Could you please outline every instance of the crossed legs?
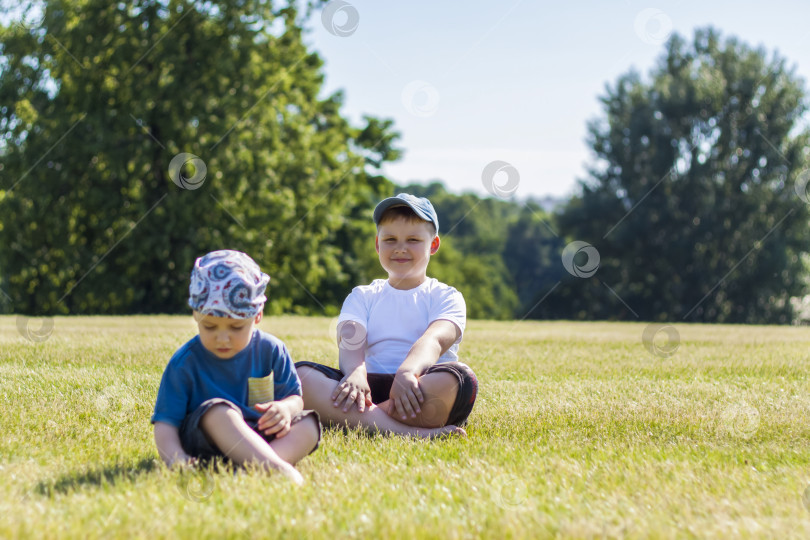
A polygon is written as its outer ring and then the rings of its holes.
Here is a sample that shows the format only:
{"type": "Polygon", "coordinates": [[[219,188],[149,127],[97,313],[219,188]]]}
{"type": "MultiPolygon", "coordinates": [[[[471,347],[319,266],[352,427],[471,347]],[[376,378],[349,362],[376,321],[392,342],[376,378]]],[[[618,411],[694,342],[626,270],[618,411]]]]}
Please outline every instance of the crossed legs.
{"type": "Polygon", "coordinates": [[[338,424],[397,434],[424,437],[433,437],[449,434],[467,435],[462,428],[446,424],[458,391],[458,380],[452,375],[445,372],[430,373],[419,378],[420,386],[425,400],[420,406],[421,412],[414,417],[396,418],[389,413],[396,414],[389,399],[360,413],[354,405],[344,412],[342,408],[334,406],[331,396],[339,382],[331,379],[317,370],[304,366],[296,368],[302,381],[303,391],[304,407],[318,412],[325,423],[338,424]]]}
{"type": "Polygon", "coordinates": [[[200,419],[200,427],[211,441],[226,456],[238,465],[254,464],[265,468],[277,470],[290,479],[299,484],[303,482],[301,475],[293,466],[310,452],[318,442],[319,428],[311,415],[292,425],[289,432],[284,437],[275,439],[269,443],[246,423],[240,413],[225,405],[215,405],[200,419]]]}

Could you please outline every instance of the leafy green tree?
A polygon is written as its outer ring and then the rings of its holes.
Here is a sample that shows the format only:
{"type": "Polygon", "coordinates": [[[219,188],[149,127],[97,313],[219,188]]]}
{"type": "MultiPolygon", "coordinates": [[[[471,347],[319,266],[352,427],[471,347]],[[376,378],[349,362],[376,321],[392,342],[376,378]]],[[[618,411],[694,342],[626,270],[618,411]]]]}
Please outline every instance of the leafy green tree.
{"type": "Polygon", "coordinates": [[[455,247],[456,241],[452,236],[444,236],[439,252],[432,258],[428,272],[429,275],[458,289],[464,296],[467,307],[467,317],[473,319],[511,319],[518,303],[516,294],[509,279],[509,272],[499,255],[490,253],[480,253],[475,256],[463,253],[455,247]]]}
{"type": "Polygon", "coordinates": [[[503,255],[504,264],[510,271],[520,305],[514,314],[518,318],[544,319],[556,317],[560,307],[555,303],[556,297],[552,296],[556,291],[560,281],[567,277],[560,263],[560,254],[564,247],[563,241],[554,230],[551,217],[546,215],[544,211],[534,205],[529,204],[521,209],[515,220],[511,220],[505,236],[503,255]]]}
{"type": "Polygon", "coordinates": [[[394,185],[378,172],[384,161],[397,159],[401,152],[393,146],[398,136],[392,130],[392,121],[388,120],[382,121],[366,116],[367,127],[354,138],[358,148],[365,156],[366,167],[369,171],[366,188],[354,203],[347,206],[342,213],[343,223],[336,233],[333,243],[340,253],[341,275],[344,279],[329,279],[321,289],[321,295],[330,312],[337,312],[348,294],[354,286],[370,283],[374,279],[387,277],[380,264],[375,249],[376,226],[373,221],[373,209],[379,201],[394,194],[394,185]]]}
{"type": "MultiPolygon", "coordinates": [[[[229,248],[247,251],[271,276],[268,312],[329,309],[338,289],[349,289],[361,265],[336,242],[342,230],[356,226],[346,209],[364,206],[390,185],[374,171],[385,161],[397,157],[390,121],[366,118],[366,126],[352,127],[340,116],[341,94],[318,98],[323,84],[322,60],[302,43],[302,21],[293,3],[277,8],[265,1],[128,0],[124,2],[51,0],[23,8],[25,24],[10,22],[3,28],[0,55],[0,151],[3,167],[0,183],[0,270],[14,311],[26,313],[90,313],[173,312],[184,309],[190,267],[197,256],[214,249],[229,248]]],[[[20,12],[6,7],[3,21],[20,12]]]]}
{"type": "Polygon", "coordinates": [[[799,122],[808,107],[804,84],[778,55],[752,48],[734,38],[723,39],[715,29],[697,30],[691,43],[675,34],[647,81],[633,72],[620,77],[601,99],[605,115],[589,125],[589,142],[597,158],[579,196],[572,199],[559,218],[565,237],[590,243],[599,251],[600,266],[592,278],[566,280],[559,290],[560,305],[569,317],[762,323],[788,323],[792,316],[789,298],[804,294],[802,254],[807,252],[808,207],[793,187],[807,163],[808,129],[799,122]]]}

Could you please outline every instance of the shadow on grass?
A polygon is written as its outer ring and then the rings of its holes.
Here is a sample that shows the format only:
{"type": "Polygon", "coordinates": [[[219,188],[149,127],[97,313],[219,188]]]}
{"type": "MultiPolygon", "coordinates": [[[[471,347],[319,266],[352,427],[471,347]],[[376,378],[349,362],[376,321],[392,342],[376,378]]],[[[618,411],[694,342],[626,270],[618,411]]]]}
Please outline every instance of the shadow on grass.
{"type": "Polygon", "coordinates": [[[65,494],[86,486],[100,487],[104,485],[115,485],[122,482],[134,482],[138,477],[151,472],[159,467],[159,463],[154,458],[144,458],[133,465],[121,464],[71,473],[56,479],[42,481],[38,483],[36,490],[40,495],[51,496],[58,494],[65,494]]]}

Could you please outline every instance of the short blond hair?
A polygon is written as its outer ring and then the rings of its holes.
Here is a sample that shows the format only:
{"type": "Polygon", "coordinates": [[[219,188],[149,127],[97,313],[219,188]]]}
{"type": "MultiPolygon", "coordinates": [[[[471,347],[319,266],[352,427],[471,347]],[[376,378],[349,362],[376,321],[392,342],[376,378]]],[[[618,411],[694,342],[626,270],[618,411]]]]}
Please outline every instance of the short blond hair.
{"type": "Polygon", "coordinates": [[[433,236],[435,237],[437,233],[435,225],[431,222],[424,219],[417,215],[415,211],[410,207],[406,205],[397,205],[386,209],[381,216],[377,225],[377,231],[379,227],[385,223],[394,221],[401,218],[411,223],[425,223],[429,225],[433,236]]]}

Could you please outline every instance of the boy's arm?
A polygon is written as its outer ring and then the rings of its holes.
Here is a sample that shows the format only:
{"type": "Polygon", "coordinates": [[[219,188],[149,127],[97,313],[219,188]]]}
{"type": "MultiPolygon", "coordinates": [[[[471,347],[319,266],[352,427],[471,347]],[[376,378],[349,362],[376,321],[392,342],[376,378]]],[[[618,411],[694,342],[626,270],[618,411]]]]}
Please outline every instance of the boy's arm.
{"type": "Polygon", "coordinates": [[[184,451],[181,445],[179,435],[178,428],[170,424],[158,421],[154,423],[154,436],[156,445],[160,456],[164,462],[169,468],[177,464],[184,464],[190,462],[193,458],[184,451]]]}
{"type": "Polygon", "coordinates": [[[366,408],[372,405],[370,388],[368,384],[365,360],[365,352],[367,344],[367,336],[366,329],[360,324],[351,320],[347,320],[340,323],[337,330],[337,336],[339,351],[339,366],[344,376],[335,389],[331,397],[334,407],[343,407],[343,412],[347,412],[355,404],[359,412],[364,412],[366,408]]]}
{"type": "Polygon", "coordinates": [[[267,356],[268,364],[265,369],[270,370],[274,377],[274,393],[275,398],[270,401],[253,405],[254,409],[261,414],[256,426],[257,430],[267,435],[273,434],[278,438],[284,437],[290,432],[292,418],[301,412],[304,404],[301,394],[301,383],[288,349],[284,344],[279,342],[267,356]]]}
{"type": "Polygon", "coordinates": [[[421,412],[419,404],[425,400],[419,387],[418,376],[438,361],[439,357],[443,354],[457,341],[461,334],[461,330],[452,321],[441,319],[432,322],[420,338],[414,343],[405,359],[398,369],[391,389],[390,396],[396,411],[404,420],[407,414],[414,418],[417,413],[421,412]]]}

